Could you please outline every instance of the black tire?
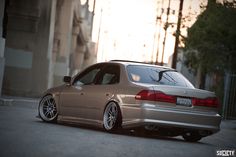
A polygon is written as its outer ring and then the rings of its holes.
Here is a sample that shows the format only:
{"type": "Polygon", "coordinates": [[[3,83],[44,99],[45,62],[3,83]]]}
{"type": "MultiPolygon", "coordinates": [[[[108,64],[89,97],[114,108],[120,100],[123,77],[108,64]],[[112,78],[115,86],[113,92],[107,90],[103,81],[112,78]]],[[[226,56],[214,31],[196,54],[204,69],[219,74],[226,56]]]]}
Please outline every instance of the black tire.
{"type": "Polygon", "coordinates": [[[198,134],[200,133],[194,132],[188,132],[182,135],[185,141],[192,142],[196,142],[200,140],[201,140],[202,136],[200,135],[198,134]]]}
{"type": "Polygon", "coordinates": [[[44,121],[47,122],[53,122],[53,123],[57,122],[58,113],[55,101],[52,95],[47,95],[45,96],[40,100],[38,108],[39,117],[44,121]]]}
{"type": "Polygon", "coordinates": [[[104,110],[103,117],[103,127],[106,131],[111,132],[117,131],[121,126],[122,121],[120,108],[119,107],[115,102],[109,102],[106,106],[104,110]]]}

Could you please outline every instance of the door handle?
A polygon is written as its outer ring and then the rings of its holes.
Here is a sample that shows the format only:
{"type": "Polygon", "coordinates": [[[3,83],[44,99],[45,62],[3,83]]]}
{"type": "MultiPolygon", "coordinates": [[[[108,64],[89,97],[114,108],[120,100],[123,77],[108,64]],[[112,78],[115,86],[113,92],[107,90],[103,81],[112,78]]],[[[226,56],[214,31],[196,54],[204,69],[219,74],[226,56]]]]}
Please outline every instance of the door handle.
{"type": "Polygon", "coordinates": [[[82,93],[81,91],[80,95],[84,95],[83,91],[82,93]]]}

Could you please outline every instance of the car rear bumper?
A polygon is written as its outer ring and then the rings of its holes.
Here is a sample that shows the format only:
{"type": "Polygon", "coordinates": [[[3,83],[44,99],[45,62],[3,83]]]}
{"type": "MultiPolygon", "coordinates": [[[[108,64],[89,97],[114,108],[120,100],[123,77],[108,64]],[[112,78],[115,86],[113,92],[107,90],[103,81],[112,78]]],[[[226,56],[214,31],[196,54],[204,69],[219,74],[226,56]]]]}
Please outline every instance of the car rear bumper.
{"type": "MultiPolygon", "coordinates": [[[[129,107],[128,112],[131,112],[134,117],[130,117],[127,119],[124,117],[122,125],[123,128],[128,128],[144,126],[151,126],[151,125],[159,127],[170,127],[187,129],[200,130],[211,131],[209,132],[215,133],[219,131],[220,129],[221,117],[220,115],[216,113],[191,111],[185,111],[168,108],[154,107],[148,104],[144,104],[139,109],[135,108],[129,107]]],[[[127,108],[123,108],[123,112],[125,112],[127,108]]]]}

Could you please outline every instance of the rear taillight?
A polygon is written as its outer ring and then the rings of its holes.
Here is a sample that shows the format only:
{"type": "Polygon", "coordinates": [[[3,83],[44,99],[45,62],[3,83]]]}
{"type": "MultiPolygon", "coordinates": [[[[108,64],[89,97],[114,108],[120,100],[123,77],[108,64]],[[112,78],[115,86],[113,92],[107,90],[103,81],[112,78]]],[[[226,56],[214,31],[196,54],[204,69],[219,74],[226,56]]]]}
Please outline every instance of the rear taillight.
{"type": "Polygon", "coordinates": [[[155,97],[156,95],[156,101],[164,102],[175,103],[176,103],[176,97],[171,95],[167,95],[161,92],[156,92],[155,97]]]}
{"type": "Polygon", "coordinates": [[[144,100],[155,101],[155,92],[151,90],[142,90],[142,91],[138,93],[135,97],[135,99],[140,100],[144,100]]]}
{"type": "Polygon", "coordinates": [[[217,108],[219,106],[219,102],[217,98],[213,97],[211,98],[202,99],[194,98],[193,97],[192,102],[194,106],[198,106],[211,107],[217,108]]]}
{"type": "Polygon", "coordinates": [[[142,91],[138,93],[135,97],[135,99],[140,100],[156,101],[162,102],[175,103],[176,103],[176,97],[171,95],[168,95],[164,93],[159,91],[147,90],[142,90],[142,91]]]}

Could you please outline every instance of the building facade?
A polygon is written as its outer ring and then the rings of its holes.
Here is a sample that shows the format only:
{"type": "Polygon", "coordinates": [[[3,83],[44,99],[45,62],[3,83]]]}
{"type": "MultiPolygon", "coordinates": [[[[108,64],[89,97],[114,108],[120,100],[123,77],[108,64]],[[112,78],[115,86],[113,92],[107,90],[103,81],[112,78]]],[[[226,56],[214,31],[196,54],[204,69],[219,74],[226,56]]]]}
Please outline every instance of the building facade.
{"type": "Polygon", "coordinates": [[[4,22],[2,23],[3,33],[1,41],[1,54],[0,58],[1,64],[1,68],[5,70],[2,75],[0,72],[0,80],[2,77],[2,94],[22,96],[40,96],[40,94],[48,88],[61,84],[64,75],[74,75],[84,67],[95,62],[94,45],[91,41],[91,33],[92,29],[93,13],[88,10],[89,5],[88,1],[82,5],[80,0],[26,0],[0,0],[5,5],[1,5],[1,18],[4,22]]]}

